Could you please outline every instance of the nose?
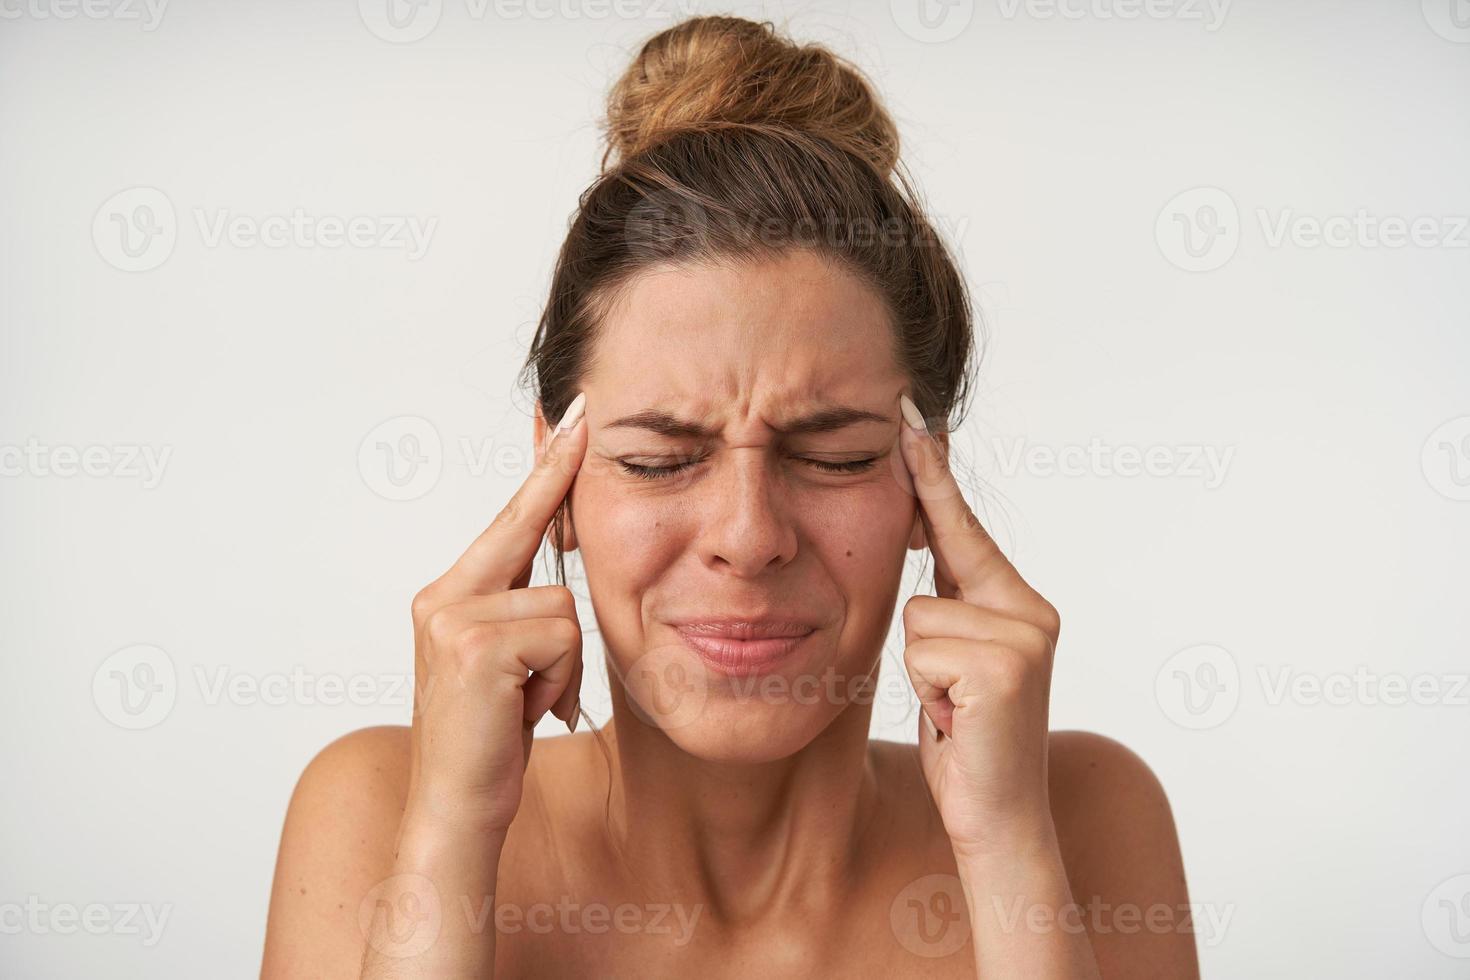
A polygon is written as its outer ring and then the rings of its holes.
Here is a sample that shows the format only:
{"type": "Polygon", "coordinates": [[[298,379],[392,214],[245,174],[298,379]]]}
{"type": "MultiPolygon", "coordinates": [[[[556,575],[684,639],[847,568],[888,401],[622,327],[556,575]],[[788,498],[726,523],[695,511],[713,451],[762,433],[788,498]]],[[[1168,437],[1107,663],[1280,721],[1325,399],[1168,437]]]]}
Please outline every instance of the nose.
{"type": "Polygon", "coordinates": [[[728,451],[724,471],[706,482],[710,498],[702,509],[698,548],[702,560],[708,567],[753,579],[766,570],[785,566],[795,557],[797,548],[796,529],[788,514],[784,490],[760,447],[746,447],[728,451]]]}

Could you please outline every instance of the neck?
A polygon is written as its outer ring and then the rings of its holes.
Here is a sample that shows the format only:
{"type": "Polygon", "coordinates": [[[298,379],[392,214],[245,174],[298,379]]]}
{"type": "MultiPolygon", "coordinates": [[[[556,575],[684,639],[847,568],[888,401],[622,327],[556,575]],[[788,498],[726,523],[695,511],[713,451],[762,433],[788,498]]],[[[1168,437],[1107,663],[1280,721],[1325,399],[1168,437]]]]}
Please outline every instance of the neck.
{"type": "Polygon", "coordinates": [[[743,925],[815,905],[828,909],[849,891],[864,858],[864,836],[878,807],[876,779],[868,754],[869,704],[850,704],[807,746],[787,758],[761,763],[710,762],[689,755],[663,731],[637,719],[618,691],[614,697],[614,719],[604,730],[612,742],[609,832],[612,850],[622,856],[626,873],[648,893],[679,896],[679,901],[702,904],[709,919],[743,925]]]}

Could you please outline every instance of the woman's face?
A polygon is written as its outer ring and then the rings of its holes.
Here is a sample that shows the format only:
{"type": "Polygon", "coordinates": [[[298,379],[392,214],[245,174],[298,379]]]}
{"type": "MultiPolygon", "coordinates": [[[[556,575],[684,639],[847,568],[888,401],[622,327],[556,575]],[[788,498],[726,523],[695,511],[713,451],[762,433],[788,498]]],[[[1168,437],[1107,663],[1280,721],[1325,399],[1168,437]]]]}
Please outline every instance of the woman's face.
{"type": "Polygon", "coordinates": [[[659,724],[680,747],[700,758],[754,761],[786,757],[811,741],[852,701],[871,701],[870,679],[890,623],[906,551],[916,524],[915,499],[898,449],[899,397],[909,386],[892,357],[892,330],[880,299],[864,283],[806,251],[754,265],[662,266],[640,277],[604,322],[582,390],[587,393],[588,450],[572,494],[573,528],[610,664],[639,718],[659,724]],[[728,636],[730,621],[776,621],[785,637],[742,643],[728,636]]]}

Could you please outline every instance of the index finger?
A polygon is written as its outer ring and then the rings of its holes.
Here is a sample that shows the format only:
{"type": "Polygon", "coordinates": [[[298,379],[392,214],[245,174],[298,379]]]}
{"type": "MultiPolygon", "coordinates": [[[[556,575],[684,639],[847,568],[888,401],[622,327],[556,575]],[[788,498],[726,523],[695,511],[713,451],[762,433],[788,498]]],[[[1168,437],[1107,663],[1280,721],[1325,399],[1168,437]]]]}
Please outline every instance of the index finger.
{"type": "Polygon", "coordinates": [[[526,479],[486,529],[482,531],[440,581],[451,594],[475,594],[509,590],[525,574],[554,515],[568,493],[583,460],[587,444],[587,425],[583,423],[585,393],[578,394],[549,438],[542,456],[526,479]]]}
{"type": "Polygon", "coordinates": [[[1024,608],[1033,592],[1001,550],[967,502],[950,467],[945,447],[929,434],[923,418],[912,401],[903,394],[900,405],[907,424],[901,426],[900,449],[912,480],[929,549],[934,556],[936,592],[943,598],[958,598],[971,603],[1005,609],[1024,608]]]}

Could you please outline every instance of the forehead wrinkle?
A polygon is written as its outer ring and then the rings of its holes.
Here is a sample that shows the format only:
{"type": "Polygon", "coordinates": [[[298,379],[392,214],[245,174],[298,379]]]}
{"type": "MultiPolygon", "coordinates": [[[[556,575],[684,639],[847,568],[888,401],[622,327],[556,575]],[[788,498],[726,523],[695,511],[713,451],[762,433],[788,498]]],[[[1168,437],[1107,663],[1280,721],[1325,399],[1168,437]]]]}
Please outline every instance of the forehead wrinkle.
{"type": "Polygon", "coordinates": [[[883,303],[863,282],[817,257],[768,266],[663,264],[646,269],[614,297],[601,336],[593,366],[595,373],[630,396],[616,416],[653,408],[743,433],[747,427],[802,413],[804,405],[822,402],[860,405],[874,388],[886,388],[897,373],[892,358],[892,335],[883,303]]]}

